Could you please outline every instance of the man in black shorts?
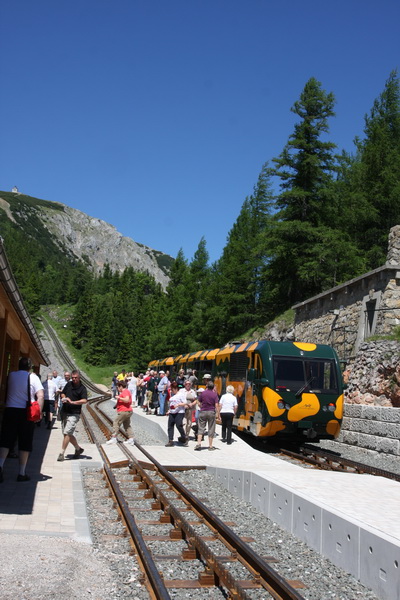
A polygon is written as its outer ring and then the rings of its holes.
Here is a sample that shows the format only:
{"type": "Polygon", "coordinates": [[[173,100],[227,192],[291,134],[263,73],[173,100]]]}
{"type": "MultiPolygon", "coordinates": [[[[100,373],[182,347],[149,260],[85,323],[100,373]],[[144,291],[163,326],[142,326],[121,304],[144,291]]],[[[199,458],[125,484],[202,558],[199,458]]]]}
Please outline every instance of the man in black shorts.
{"type": "Polygon", "coordinates": [[[18,438],[19,458],[20,467],[17,482],[29,481],[30,477],[25,472],[26,466],[32,447],[34,428],[35,423],[27,420],[27,409],[28,397],[30,402],[37,400],[40,406],[41,412],[43,408],[44,396],[43,387],[39,378],[35,373],[30,373],[30,362],[28,358],[24,357],[20,359],[18,371],[13,371],[9,373],[7,383],[6,407],[4,411],[0,440],[0,483],[3,482],[3,467],[9,451],[13,449],[18,438]],[[28,394],[28,385],[29,387],[29,397],[28,394]]]}
{"type": "Polygon", "coordinates": [[[62,411],[61,410],[62,431],[63,435],[62,450],[57,459],[59,462],[64,461],[65,450],[71,441],[75,449],[74,458],[78,458],[83,453],[84,449],[80,447],[74,434],[76,427],[81,415],[82,405],[87,403],[87,392],[86,387],[80,382],[80,372],[74,369],[71,373],[71,380],[66,384],[61,393],[62,411]]]}

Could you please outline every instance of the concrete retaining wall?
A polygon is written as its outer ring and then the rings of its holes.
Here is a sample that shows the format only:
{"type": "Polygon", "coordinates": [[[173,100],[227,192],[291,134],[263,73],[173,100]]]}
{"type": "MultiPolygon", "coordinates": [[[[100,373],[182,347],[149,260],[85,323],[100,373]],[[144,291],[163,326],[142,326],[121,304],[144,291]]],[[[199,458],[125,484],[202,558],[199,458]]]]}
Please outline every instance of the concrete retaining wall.
{"type": "Polygon", "coordinates": [[[301,494],[269,480],[264,472],[252,472],[214,467],[207,467],[207,472],[211,475],[225,488],[238,498],[248,502],[261,513],[300,539],[317,552],[330,560],[336,565],[352,575],[367,587],[375,591],[381,600],[400,600],[398,569],[399,546],[381,532],[378,536],[374,530],[354,520],[347,519],[330,507],[314,503],[301,494]]]}
{"type": "Polygon", "coordinates": [[[372,406],[355,404],[345,404],[344,415],[341,432],[338,441],[347,444],[394,455],[400,457],[400,408],[372,406]]]}

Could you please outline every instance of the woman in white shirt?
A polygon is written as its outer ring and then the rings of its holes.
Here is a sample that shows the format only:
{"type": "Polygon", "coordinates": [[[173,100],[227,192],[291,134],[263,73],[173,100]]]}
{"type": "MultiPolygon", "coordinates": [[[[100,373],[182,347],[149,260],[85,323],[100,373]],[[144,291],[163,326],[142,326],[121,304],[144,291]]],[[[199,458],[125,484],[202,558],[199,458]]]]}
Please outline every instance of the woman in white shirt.
{"type": "Polygon", "coordinates": [[[222,437],[221,441],[231,445],[232,442],[232,429],[233,419],[236,412],[238,406],[236,397],[233,394],[235,388],[229,384],[226,389],[226,393],[222,395],[219,401],[218,408],[218,416],[222,422],[222,437]]]}
{"type": "Polygon", "coordinates": [[[130,391],[132,398],[132,407],[136,407],[137,405],[137,379],[135,376],[134,372],[133,372],[129,374],[128,379],[128,390],[130,391]]]}

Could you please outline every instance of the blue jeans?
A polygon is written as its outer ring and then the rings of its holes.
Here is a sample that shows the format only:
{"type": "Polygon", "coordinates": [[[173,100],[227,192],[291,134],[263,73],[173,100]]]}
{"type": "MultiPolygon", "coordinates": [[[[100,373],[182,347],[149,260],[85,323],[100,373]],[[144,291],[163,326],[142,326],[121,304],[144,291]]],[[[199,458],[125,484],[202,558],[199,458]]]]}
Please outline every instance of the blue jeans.
{"type": "Polygon", "coordinates": [[[161,392],[158,393],[159,405],[159,415],[164,415],[165,413],[165,405],[166,395],[168,394],[161,392]]]}

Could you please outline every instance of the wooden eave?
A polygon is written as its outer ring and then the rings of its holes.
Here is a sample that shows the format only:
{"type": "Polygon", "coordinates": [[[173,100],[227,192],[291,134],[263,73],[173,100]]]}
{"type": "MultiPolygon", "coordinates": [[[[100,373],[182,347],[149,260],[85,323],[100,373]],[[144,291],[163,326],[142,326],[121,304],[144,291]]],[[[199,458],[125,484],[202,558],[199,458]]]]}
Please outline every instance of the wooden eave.
{"type": "Polygon", "coordinates": [[[38,335],[23,301],[6,256],[1,237],[0,240],[0,318],[6,326],[6,334],[13,340],[19,340],[20,346],[20,355],[28,356],[32,361],[36,365],[42,364],[48,366],[50,363],[46,355],[38,335]]]}

